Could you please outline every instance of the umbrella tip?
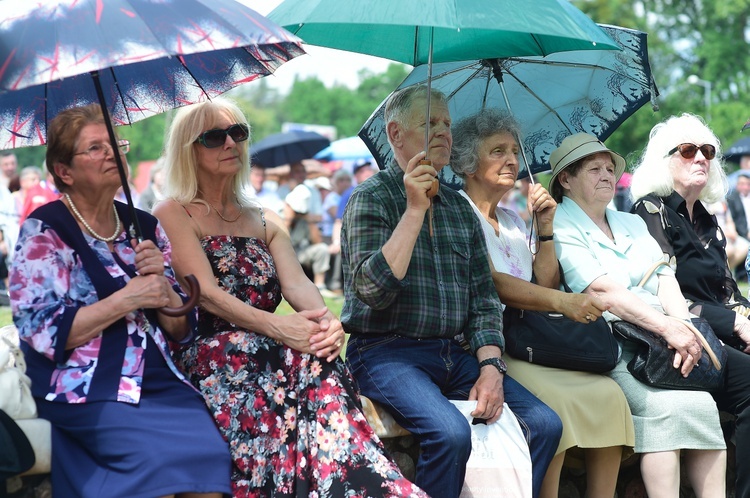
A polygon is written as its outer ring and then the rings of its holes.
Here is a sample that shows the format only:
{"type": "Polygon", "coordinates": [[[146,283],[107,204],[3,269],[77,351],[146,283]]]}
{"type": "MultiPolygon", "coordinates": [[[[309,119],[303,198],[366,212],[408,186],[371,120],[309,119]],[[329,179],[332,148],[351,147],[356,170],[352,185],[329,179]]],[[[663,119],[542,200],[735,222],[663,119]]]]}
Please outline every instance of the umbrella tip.
{"type": "Polygon", "coordinates": [[[750,120],[748,120],[743,126],[741,131],[745,131],[746,129],[750,128],[750,120]]]}

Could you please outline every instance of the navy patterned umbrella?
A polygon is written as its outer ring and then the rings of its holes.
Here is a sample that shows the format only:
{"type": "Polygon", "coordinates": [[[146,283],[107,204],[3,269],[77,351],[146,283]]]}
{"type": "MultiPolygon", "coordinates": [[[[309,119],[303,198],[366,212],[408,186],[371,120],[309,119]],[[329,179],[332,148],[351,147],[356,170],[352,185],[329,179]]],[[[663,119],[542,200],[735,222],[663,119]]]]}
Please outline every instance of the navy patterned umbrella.
{"type": "Polygon", "coordinates": [[[330,145],[330,139],[316,132],[300,130],[271,134],[250,146],[251,163],[268,168],[299,162],[303,160],[312,158],[320,151],[330,145]]]}
{"type": "Polygon", "coordinates": [[[301,40],[241,3],[231,0],[61,0],[47,2],[34,2],[26,0],[3,0],[0,10],[0,149],[44,144],[46,140],[46,123],[60,111],[75,106],[102,102],[116,125],[129,124],[165,111],[216,96],[238,85],[272,73],[281,64],[302,53],[301,40]],[[96,77],[103,88],[104,102],[96,95],[96,77]]]}
{"type": "MultiPolygon", "coordinates": [[[[647,102],[658,95],[648,60],[646,34],[635,30],[601,25],[602,29],[618,44],[622,51],[587,50],[552,54],[547,56],[515,57],[434,64],[432,86],[446,94],[453,122],[489,106],[509,110],[520,123],[522,132],[521,142],[524,156],[532,174],[549,169],[548,156],[568,134],[585,131],[605,140],[626,119],[647,102]]],[[[368,120],[359,133],[382,169],[391,159],[392,152],[388,144],[383,118],[385,100],[368,120]]],[[[398,88],[424,84],[427,78],[426,64],[416,67],[398,88]]],[[[442,182],[458,187],[461,181],[446,167],[440,173],[442,182]]]]}
{"type": "MultiPolygon", "coordinates": [[[[128,124],[171,109],[208,99],[243,83],[272,73],[278,66],[303,52],[299,39],[239,2],[231,0],[58,0],[53,1],[3,0],[0,4],[0,149],[46,144],[47,122],[64,109],[96,103],[101,104],[113,151],[119,149],[112,125],[128,124]]],[[[130,209],[136,238],[142,238],[130,192],[125,168],[120,154],[115,154],[125,196],[130,209]]]]}

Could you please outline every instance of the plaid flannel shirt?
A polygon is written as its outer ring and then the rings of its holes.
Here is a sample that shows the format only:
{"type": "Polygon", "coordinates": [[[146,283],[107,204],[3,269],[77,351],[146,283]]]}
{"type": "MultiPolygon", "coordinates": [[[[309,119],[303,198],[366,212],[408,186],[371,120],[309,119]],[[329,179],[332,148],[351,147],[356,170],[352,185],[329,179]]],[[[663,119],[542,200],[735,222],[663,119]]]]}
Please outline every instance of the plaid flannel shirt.
{"type": "Polygon", "coordinates": [[[404,173],[395,162],[356,188],[348,202],[344,216],[341,236],[345,297],[341,320],[347,332],[363,334],[395,334],[416,339],[435,338],[452,338],[462,333],[475,353],[481,346],[494,345],[504,348],[501,305],[490,275],[485,239],[480,225],[469,204],[456,192],[444,186],[434,199],[433,214],[434,236],[429,235],[428,219],[426,215],[405,277],[399,281],[393,274],[382,253],[382,246],[389,240],[406,209],[406,194],[403,182],[404,173]]]}

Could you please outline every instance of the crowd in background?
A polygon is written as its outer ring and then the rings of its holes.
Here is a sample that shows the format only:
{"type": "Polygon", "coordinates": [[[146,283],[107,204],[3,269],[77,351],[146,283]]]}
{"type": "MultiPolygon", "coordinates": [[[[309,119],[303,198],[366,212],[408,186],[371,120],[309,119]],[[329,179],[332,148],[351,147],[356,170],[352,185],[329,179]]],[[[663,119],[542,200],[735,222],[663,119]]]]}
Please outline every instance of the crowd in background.
{"type": "MultiPolygon", "coordinates": [[[[343,297],[339,236],[344,208],[354,187],[378,171],[378,165],[366,158],[342,164],[338,162],[339,169],[331,170],[323,163],[308,161],[269,170],[260,166],[252,167],[250,181],[253,192],[260,204],[283,217],[293,235],[293,241],[303,267],[326,297],[343,297]]],[[[13,248],[20,224],[36,207],[60,197],[45,168],[34,166],[19,167],[16,157],[12,152],[4,152],[0,158],[0,285],[4,290],[7,277],[7,264],[12,258],[13,248]]],[[[744,265],[750,246],[748,231],[750,216],[750,155],[740,156],[739,168],[728,175],[730,190],[725,200],[714,202],[707,208],[715,215],[727,238],[727,257],[738,281],[748,281],[744,265]]],[[[161,197],[164,161],[162,156],[150,167],[148,185],[140,193],[131,182],[131,195],[136,206],[148,212],[161,197]]],[[[501,199],[500,206],[515,211],[530,228],[531,219],[525,205],[531,180],[527,176],[518,180],[515,186],[501,199]]],[[[632,204],[629,187],[631,174],[626,172],[617,184],[617,191],[610,207],[620,211],[629,211],[632,204]]],[[[116,198],[124,202],[125,198],[120,188],[116,198]]],[[[733,163],[727,163],[728,169],[732,169],[733,163]]]]}

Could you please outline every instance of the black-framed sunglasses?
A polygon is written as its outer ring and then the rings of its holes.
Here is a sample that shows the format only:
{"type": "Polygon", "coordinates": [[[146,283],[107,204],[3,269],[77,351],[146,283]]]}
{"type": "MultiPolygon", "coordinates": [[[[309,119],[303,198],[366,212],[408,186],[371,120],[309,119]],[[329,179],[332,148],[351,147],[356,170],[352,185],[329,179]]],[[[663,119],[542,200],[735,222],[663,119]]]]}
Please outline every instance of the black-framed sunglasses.
{"type": "Polygon", "coordinates": [[[241,142],[247,140],[249,137],[249,129],[247,125],[243,124],[235,124],[225,129],[214,129],[206,131],[200,135],[195,141],[207,148],[215,148],[224,145],[227,136],[231,137],[234,142],[241,142]]]}
{"type": "Polygon", "coordinates": [[[681,156],[686,159],[690,159],[694,158],[698,150],[700,150],[702,154],[706,159],[711,160],[716,156],[716,148],[710,144],[706,144],[699,146],[695,144],[685,143],[677,146],[671,150],[669,152],[665,157],[668,157],[679,151],[681,156]]]}

